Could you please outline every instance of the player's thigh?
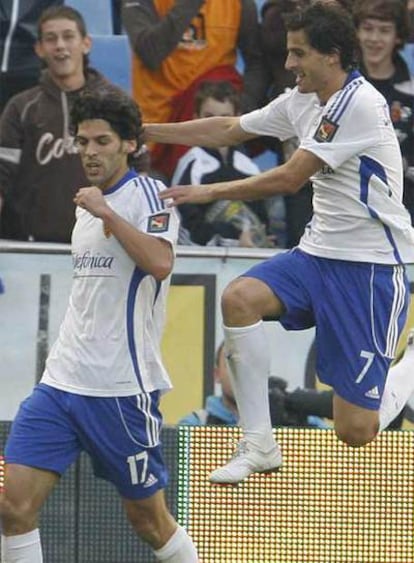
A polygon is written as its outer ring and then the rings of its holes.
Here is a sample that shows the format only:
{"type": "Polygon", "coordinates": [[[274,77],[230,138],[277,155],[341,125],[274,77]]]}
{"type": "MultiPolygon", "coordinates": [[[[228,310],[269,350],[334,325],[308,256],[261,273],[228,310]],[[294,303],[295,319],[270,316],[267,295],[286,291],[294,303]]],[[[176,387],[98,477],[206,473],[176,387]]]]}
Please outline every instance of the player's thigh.
{"type": "Polygon", "coordinates": [[[230,321],[245,320],[256,321],[261,318],[272,319],[286,318],[287,328],[306,328],[313,326],[312,305],[310,297],[309,285],[310,283],[317,293],[320,282],[318,270],[315,266],[313,257],[307,255],[296,249],[295,250],[281,253],[252,267],[240,277],[231,282],[224,292],[222,299],[222,305],[224,320],[230,321]],[[290,317],[294,320],[291,326],[290,317]]]}
{"type": "Polygon", "coordinates": [[[338,395],[334,393],[333,404],[334,425],[336,433],[339,439],[351,446],[357,447],[365,445],[374,439],[377,433],[379,420],[378,411],[362,407],[352,403],[342,398],[338,395]]]}
{"type": "Polygon", "coordinates": [[[222,297],[222,307],[223,317],[226,325],[230,326],[236,324],[254,323],[265,317],[279,318],[284,310],[284,306],[280,299],[276,296],[272,290],[264,281],[249,277],[240,277],[231,282],[224,291],[222,297]]]}

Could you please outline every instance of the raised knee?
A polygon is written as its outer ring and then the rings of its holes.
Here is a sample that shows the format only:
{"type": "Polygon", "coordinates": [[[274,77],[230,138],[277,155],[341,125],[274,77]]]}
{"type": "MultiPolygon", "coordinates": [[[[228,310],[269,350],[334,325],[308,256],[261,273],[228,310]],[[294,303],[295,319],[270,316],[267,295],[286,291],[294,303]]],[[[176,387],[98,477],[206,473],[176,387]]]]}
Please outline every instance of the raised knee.
{"type": "Polygon", "coordinates": [[[377,428],[368,425],[352,424],[354,425],[338,426],[335,427],[336,434],[339,440],[351,447],[355,447],[356,448],[364,446],[374,440],[377,434],[377,428]]]}
{"type": "Polygon", "coordinates": [[[249,314],[251,308],[247,293],[245,292],[241,283],[237,283],[238,279],[236,282],[231,283],[223,292],[221,300],[221,305],[224,318],[235,315],[242,316],[249,314]]]}

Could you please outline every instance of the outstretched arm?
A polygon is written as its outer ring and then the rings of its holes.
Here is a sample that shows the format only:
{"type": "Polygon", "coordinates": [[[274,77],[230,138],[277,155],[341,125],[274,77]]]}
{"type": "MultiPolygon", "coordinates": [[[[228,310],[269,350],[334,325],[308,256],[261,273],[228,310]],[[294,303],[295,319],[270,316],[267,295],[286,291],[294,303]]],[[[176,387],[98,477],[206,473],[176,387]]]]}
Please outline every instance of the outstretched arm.
{"type": "Polygon", "coordinates": [[[235,145],[240,144],[257,136],[246,132],[240,127],[240,117],[209,117],[206,118],[176,123],[158,124],[145,124],[144,129],[144,138],[145,142],[152,142],[172,144],[179,144],[191,146],[216,147],[235,145]]]}
{"type": "Polygon", "coordinates": [[[173,199],[172,205],[180,205],[186,203],[194,203],[203,204],[222,199],[245,201],[269,197],[280,194],[294,194],[308,181],[310,177],[323,167],[325,163],[311,152],[299,148],[286,163],[261,174],[240,180],[197,186],[180,186],[169,188],[160,193],[161,199],[173,199]]]}

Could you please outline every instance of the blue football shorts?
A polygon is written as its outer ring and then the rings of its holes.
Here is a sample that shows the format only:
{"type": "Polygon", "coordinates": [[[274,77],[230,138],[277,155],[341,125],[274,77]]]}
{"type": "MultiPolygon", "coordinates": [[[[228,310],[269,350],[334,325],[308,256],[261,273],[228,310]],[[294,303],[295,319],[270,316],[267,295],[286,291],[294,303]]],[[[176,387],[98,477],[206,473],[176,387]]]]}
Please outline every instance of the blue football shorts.
{"type": "Polygon", "coordinates": [[[55,472],[61,475],[77,458],[83,449],[91,456],[95,475],[113,483],[123,498],[130,499],[147,498],[167,485],[168,475],[161,453],[160,444],[160,433],[162,418],[158,407],[160,395],[158,391],[126,397],[95,397],[73,394],[39,383],[32,393],[21,405],[12,426],[5,450],[5,461],[55,472]]]}
{"type": "Polygon", "coordinates": [[[288,330],[301,330],[316,326],[317,375],[321,381],[331,386],[339,396],[353,404],[372,410],[379,409],[388,370],[396,352],[397,344],[407,316],[410,293],[404,266],[382,265],[329,259],[312,256],[296,248],[290,251],[278,254],[247,271],[243,276],[259,279],[267,285],[285,306],[285,313],[277,320],[288,330]]]}

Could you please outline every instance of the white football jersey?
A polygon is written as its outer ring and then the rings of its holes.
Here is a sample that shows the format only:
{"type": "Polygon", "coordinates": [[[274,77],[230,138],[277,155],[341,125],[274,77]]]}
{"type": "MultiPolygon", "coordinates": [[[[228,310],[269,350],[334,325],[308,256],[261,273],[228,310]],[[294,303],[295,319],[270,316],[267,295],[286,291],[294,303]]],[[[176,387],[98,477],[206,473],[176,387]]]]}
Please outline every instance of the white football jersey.
{"type": "Polygon", "coordinates": [[[414,234],[409,215],[402,203],[403,181],[402,159],[398,142],[390,117],[387,103],[384,97],[356,71],[350,74],[344,87],[333,95],[325,105],[321,105],[316,94],[301,94],[296,88],[280,96],[263,108],[242,116],[240,125],[247,132],[278,137],[282,140],[298,136],[300,148],[312,152],[327,164],[311,179],[314,187],[313,206],[314,217],[307,226],[299,244],[300,249],[310,254],[328,258],[386,264],[407,263],[414,261],[414,234]]]}
{"type": "MultiPolygon", "coordinates": [[[[171,382],[161,359],[160,344],[165,318],[167,295],[170,279],[160,282],[139,268],[112,234],[105,229],[103,221],[78,207],[76,211],[77,219],[72,236],[73,283],[68,307],[57,340],[53,346],[47,360],[42,382],[72,393],[95,396],[125,396],[171,388],[171,382]]],[[[175,209],[166,207],[156,194],[165,187],[161,182],[129,171],[120,182],[104,193],[106,201],[114,211],[139,230],[153,236],[169,240],[175,253],[179,222],[175,209]]]]}

